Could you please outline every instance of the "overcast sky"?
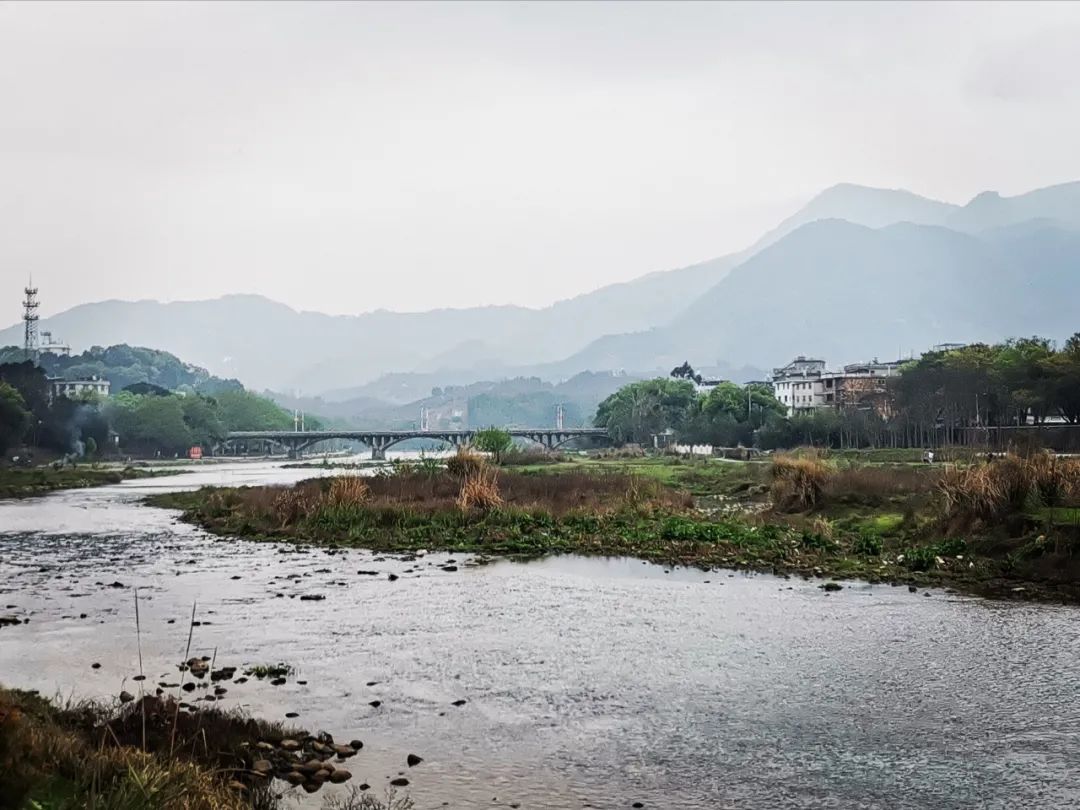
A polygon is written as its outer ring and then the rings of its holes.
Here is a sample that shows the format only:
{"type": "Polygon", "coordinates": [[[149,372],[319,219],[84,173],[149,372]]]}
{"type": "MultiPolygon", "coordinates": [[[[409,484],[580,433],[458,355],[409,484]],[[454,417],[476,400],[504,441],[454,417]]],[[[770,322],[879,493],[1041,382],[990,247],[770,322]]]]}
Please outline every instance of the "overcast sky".
{"type": "Polygon", "coordinates": [[[0,17],[0,327],[18,320],[22,281],[33,272],[46,316],[79,303],[113,297],[176,300],[252,291],[304,308],[336,313],[497,303],[540,305],[655,270],[675,268],[742,248],[817,192],[840,181],[906,189],[960,203],[988,187],[1009,194],[1080,178],[1080,4],[742,4],[552,3],[534,4],[40,3],[2,2],[0,17]]]}

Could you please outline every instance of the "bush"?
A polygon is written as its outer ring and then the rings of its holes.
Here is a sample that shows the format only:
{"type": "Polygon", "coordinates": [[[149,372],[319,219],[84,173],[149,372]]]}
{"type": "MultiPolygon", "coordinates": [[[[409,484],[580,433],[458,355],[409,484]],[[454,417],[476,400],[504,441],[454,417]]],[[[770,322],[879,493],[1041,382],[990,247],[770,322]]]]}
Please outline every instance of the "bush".
{"type": "Polygon", "coordinates": [[[978,465],[950,468],[940,479],[939,488],[944,497],[947,512],[953,516],[986,520],[997,520],[1023,511],[1030,506],[1055,506],[1080,496],[1080,460],[1059,458],[1045,451],[1025,456],[1009,455],[1002,459],[978,465]]]}
{"type": "Polygon", "coordinates": [[[504,502],[500,495],[495,471],[490,469],[482,469],[465,476],[458,499],[458,505],[464,511],[478,510],[485,511],[496,508],[504,502]]]}
{"type": "Polygon", "coordinates": [[[488,466],[484,457],[465,447],[458,447],[456,453],[447,460],[446,469],[452,476],[463,479],[481,472],[488,466]]]}
{"type": "Polygon", "coordinates": [[[852,545],[852,551],[856,554],[864,556],[880,556],[883,549],[883,540],[879,533],[872,529],[865,527],[861,527],[852,545]]]}
{"type": "Polygon", "coordinates": [[[789,512],[810,510],[821,503],[825,484],[829,476],[829,470],[825,463],[816,458],[781,455],[774,458],[771,469],[772,482],[771,491],[774,507],[779,511],[789,512]]]}

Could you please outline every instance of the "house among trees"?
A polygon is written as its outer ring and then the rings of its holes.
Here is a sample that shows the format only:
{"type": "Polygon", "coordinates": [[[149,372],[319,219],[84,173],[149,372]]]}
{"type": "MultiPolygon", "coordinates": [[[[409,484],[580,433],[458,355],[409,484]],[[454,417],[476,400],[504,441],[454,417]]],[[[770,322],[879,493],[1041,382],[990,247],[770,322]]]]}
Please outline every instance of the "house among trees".
{"type": "Polygon", "coordinates": [[[110,395],[111,384],[109,380],[95,376],[85,379],[49,378],[49,392],[51,398],[65,397],[69,399],[77,399],[87,395],[97,396],[105,399],[110,395]]]}
{"type": "Polygon", "coordinates": [[[891,409],[886,380],[899,374],[900,361],[882,362],[876,359],[868,362],[845,365],[842,371],[828,371],[824,360],[799,356],[786,366],[774,370],[772,383],[777,400],[786,407],[789,415],[821,408],[871,410],[883,417],[888,417],[891,409]]]}

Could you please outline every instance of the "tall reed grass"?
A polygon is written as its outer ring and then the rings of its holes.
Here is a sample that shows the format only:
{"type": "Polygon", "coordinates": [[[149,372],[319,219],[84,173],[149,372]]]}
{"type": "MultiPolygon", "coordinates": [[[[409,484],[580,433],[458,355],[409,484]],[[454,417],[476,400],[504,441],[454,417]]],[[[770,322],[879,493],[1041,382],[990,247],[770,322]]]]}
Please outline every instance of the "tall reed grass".
{"type": "Polygon", "coordinates": [[[948,469],[941,477],[939,488],[944,497],[947,512],[952,516],[986,520],[997,520],[1010,515],[1045,506],[1074,505],[1080,498],[1080,460],[1058,457],[1045,451],[1023,456],[1011,454],[987,463],[948,469]]]}

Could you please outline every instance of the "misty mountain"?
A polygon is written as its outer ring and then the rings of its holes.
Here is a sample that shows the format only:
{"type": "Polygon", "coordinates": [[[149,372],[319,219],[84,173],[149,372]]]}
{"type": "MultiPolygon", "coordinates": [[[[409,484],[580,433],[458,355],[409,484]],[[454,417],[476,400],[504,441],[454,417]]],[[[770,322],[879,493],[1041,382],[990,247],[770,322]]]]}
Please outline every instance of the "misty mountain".
{"type": "MultiPolygon", "coordinates": [[[[171,303],[108,301],[82,305],[42,320],[40,325],[76,348],[127,342],[163,348],[224,376],[237,377],[258,388],[317,392],[364,383],[389,372],[467,371],[471,378],[560,360],[602,335],[646,328],[680,310],[719,280],[738,257],[726,257],[679,270],[650,274],[636,281],[613,285],[537,310],[511,306],[437,310],[420,313],[373,312],[357,316],[334,316],[297,310],[257,295],[232,295],[213,300],[171,303]]],[[[0,346],[21,344],[21,325],[0,332],[0,346]]]]}
{"type": "MultiPolygon", "coordinates": [[[[167,350],[216,373],[261,388],[308,393],[338,390],[337,399],[355,395],[404,404],[441,383],[523,375],[559,380],[584,370],[664,371],[686,360],[734,379],[747,379],[793,352],[826,351],[836,360],[877,353],[885,356],[939,342],[1035,332],[1058,335],[1066,316],[1041,318],[1067,308],[1071,275],[1076,275],[1074,232],[1080,229],[1080,181],[1007,197],[986,191],[962,206],[928,199],[910,192],[841,184],[824,191],[746,251],[675,270],[654,273],[536,309],[505,305],[413,313],[378,311],[350,317],[298,311],[257,295],[235,295],[213,300],[175,303],[109,301],[83,305],[43,320],[41,326],[79,348],[128,342],[167,350]],[[386,376],[401,389],[393,395],[357,390],[386,376]],[[1017,286],[1016,278],[1038,278],[1035,287],[1017,286]],[[994,278],[993,289],[983,289],[979,278],[994,278]],[[822,305],[838,309],[826,317],[822,305]]],[[[0,332],[0,345],[21,343],[21,325],[0,332]]]]}
{"type": "Polygon", "coordinates": [[[663,328],[596,341],[568,362],[585,364],[601,357],[614,365],[651,360],[662,367],[684,354],[692,360],[734,356],[748,363],[775,366],[799,354],[821,356],[835,363],[878,357],[893,358],[943,342],[989,340],[1036,334],[1061,340],[1080,328],[1074,304],[1080,287],[1080,232],[1042,223],[1034,227],[1015,226],[974,235],[935,226],[902,223],[875,229],[841,220],[820,220],[803,226],[750,258],[663,328]]]}
{"type": "Polygon", "coordinates": [[[805,225],[819,220],[838,219],[873,228],[879,228],[902,222],[921,224],[943,224],[960,206],[929,199],[902,189],[885,189],[842,183],[823,191],[797,212],[783,221],[758,241],[751,252],[755,253],[805,225]]]}

